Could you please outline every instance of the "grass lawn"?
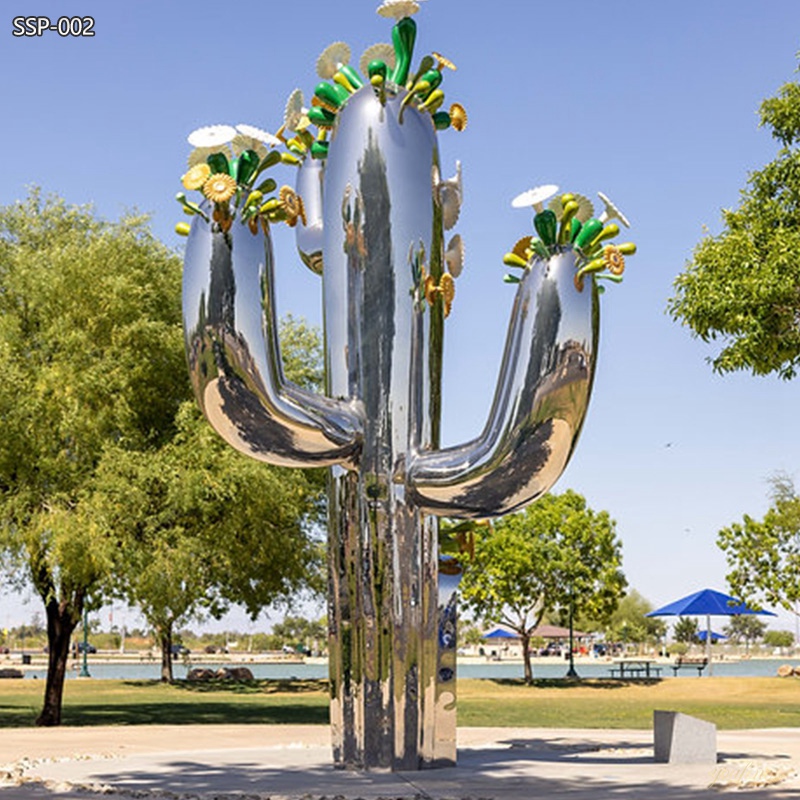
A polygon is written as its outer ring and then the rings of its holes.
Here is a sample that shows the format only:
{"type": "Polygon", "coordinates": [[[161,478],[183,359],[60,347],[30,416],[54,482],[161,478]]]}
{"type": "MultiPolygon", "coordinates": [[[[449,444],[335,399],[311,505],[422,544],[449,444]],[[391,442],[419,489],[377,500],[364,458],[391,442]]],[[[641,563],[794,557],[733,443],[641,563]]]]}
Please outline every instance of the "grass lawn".
{"type": "MultiPolygon", "coordinates": [[[[575,682],[542,679],[529,688],[514,680],[461,680],[458,684],[458,721],[460,726],[502,726],[592,728],[651,728],[653,709],[682,711],[715,723],[721,728],[800,727],[800,679],[726,678],[689,678],[625,682],[598,679],[575,682]]],[[[215,724],[328,724],[328,700],[325,681],[257,681],[247,684],[178,682],[169,686],[155,681],[68,680],[65,687],[63,718],[64,725],[215,724]]],[[[40,680],[0,680],[0,727],[25,727],[33,725],[40,706],[44,685],[40,680]]]]}

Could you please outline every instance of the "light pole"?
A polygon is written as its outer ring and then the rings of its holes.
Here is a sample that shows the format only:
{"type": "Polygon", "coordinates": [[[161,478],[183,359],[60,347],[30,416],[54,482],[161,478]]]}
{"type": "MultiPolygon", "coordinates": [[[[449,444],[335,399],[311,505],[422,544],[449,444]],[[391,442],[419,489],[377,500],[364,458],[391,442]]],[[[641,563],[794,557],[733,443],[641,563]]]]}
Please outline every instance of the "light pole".
{"type": "Polygon", "coordinates": [[[570,586],[569,626],[569,668],[566,674],[567,678],[573,679],[580,678],[574,667],[574,627],[573,623],[574,619],[574,610],[573,587],[571,583],[570,586]]]}
{"type": "Polygon", "coordinates": [[[91,677],[88,668],[88,610],[84,607],[83,614],[83,642],[82,665],[78,676],[86,678],[91,677]]]}

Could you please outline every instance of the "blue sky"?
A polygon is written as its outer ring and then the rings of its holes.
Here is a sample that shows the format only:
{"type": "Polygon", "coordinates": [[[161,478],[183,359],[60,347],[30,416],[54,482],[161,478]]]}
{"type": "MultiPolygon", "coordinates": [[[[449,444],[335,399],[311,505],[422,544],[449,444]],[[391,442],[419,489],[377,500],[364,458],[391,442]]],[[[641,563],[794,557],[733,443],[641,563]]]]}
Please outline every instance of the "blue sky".
{"type": "MultiPolygon", "coordinates": [[[[712,352],[664,313],[673,282],[706,229],[720,231],[720,208],[735,206],[748,174],[773,158],[778,147],[757,124],[757,105],[793,77],[800,43],[800,7],[795,0],[711,0],[671,3],[509,0],[501,4],[460,0],[427,0],[418,15],[417,58],[434,49],[454,60],[459,70],[446,76],[447,101],[461,101],[470,115],[467,130],[440,134],[441,161],[446,176],[462,160],[466,195],[459,224],[467,255],[445,341],[445,444],[472,438],[483,426],[493,392],[514,290],[503,283],[502,254],[531,229],[529,213],[511,208],[510,199],[529,187],[547,182],[594,197],[597,190],[607,193],[628,216],[640,252],[629,260],[623,285],[610,287],[603,300],[599,365],[590,412],[574,458],[554,490],[575,489],[616,518],[629,583],[658,605],[707,586],[724,589],[725,560],[715,545],[716,532],[747,513],[759,516],[768,508],[766,477],[778,469],[799,477],[800,435],[797,408],[798,384],[745,375],[715,376],[705,360],[712,352]]],[[[376,14],[377,0],[307,0],[302,4],[217,4],[206,1],[40,2],[9,8],[0,24],[0,68],[4,77],[2,205],[23,197],[32,183],[76,203],[92,202],[100,216],[115,218],[130,208],[150,212],[154,234],[177,249],[184,245],[172,227],[184,218],[173,199],[188,155],[187,133],[204,124],[245,122],[273,131],[279,128],[287,95],[298,86],[311,98],[317,55],[334,40],[349,42],[355,64],[366,46],[389,39],[391,23],[376,14]],[[12,37],[12,17],[21,14],[94,17],[94,38],[12,37]]],[[[301,265],[286,234],[277,241],[280,310],[319,320],[319,281],[301,265]]],[[[28,618],[40,605],[2,597],[0,626],[28,618]]],[[[773,627],[795,627],[785,614],[773,627]]],[[[282,182],[294,182],[287,167],[282,182]]]]}

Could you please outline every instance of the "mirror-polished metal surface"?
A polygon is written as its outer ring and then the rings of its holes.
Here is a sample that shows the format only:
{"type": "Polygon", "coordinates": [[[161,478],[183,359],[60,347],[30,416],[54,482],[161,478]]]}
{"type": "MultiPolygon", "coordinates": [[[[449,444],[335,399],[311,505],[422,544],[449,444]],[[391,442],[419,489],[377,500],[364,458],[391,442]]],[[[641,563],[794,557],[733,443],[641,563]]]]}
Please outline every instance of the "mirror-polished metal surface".
{"type": "MultiPolygon", "coordinates": [[[[493,406],[483,434],[467,444],[440,450],[442,357],[444,334],[444,302],[424,290],[426,275],[437,285],[447,265],[461,271],[461,240],[454,236],[446,258],[442,231],[459,217],[453,201],[443,206],[436,136],[430,116],[408,106],[400,113],[405,90],[387,91],[385,106],[369,84],[349,97],[337,115],[325,166],[308,159],[297,177],[310,225],[296,237],[303,262],[323,275],[326,396],[319,397],[284,381],[277,331],[271,245],[266,230],[255,235],[237,221],[226,235],[195,217],[187,248],[184,284],[184,319],[191,378],[201,407],[218,432],[237,449],[258,459],[287,466],[329,466],[329,655],[332,738],[336,765],[345,768],[410,770],[456,763],[455,621],[458,573],[450,563],[439,572],[438,516],[487,517],[518,509],[549,489],[567,464],[585,416],[594,373],[598,330],[597,292],[591,279],[581,293],[574,287],[575,261],[571,248],[531,267],[518,288],[493,406]]],[[[461,204],[460,173],[448,185],[461,204]]]]}
{"type": "MultiPolygon", "coordinates": [[[[437,643],[440,615],[437,581],[437,522],[408,502],[403,475],[411,435],[410,398],[412,328],[422,324],[421,357],[429,363],[430,314],[420,318],[414,307],[415,273],[409,256],[423,254],[430,268],[435,258],[441,270],[441,235],[437,239],[431,176],[438,159],[435,134],[429,118],[407,108],[402,123],[398,120],[402,96],[388,98],[385,108],[369,86],[351,97],[341,113],[331,142],[324,183],[325,268],[323,273],[327,390],[332,397],[357,398],[364,415],[364,442],[357,477],[334,468],[330,494],[331,595],[329,613],[332,708],[335,759],[342,765],[364,768],[414,769],[455,762],[455,702],[443,703],[437,643]]],[[[423,369],[417,376],[419,394],[429,398],[431,381],[440,382],[440,372],[423,369]]],[[[426,407],[418,437],[432,447],[432,423],[426,407]]],[[[455,672],[444,673],[452,702],[455,697],[455,672]]]]}
{"type": "Polygon", "coordinates": [[[537,259],[521,283],[516,296],[495,396],[488,421],[481,436],[468,444],[436,451],[419,451],[412,457],[407,479],[415,501],[429,513],[472,518],[485,518],[516,511],[548,491],[564,470],[577,441],[588,405],[595,368],[599,323],[598,297],[593,281],[587,281],[582,293],[574,287],[575,254],[569,247],[546,262],[537,259]]]}
{"type": "Polygon", "coordinates": [[[249,456],[283,466],[319,466],[352,461],[360,446],[361,419],[350,406],[298,388],[284,379],[278,341],[277,316],[274,312],[273,262],[270,235],[261,229],[254,236],[247,226],[235,221],[228,234],[215,229],[215,225],[195,216],[185,255],[183,286],[184,329],[191,381],[200,406],[213,427],[229,444],[249,456]]]}
{"type": "Polygon", "coordinates": [[[323,274],[323,198],[324,160],[312,159],[309,155],[299,167],[296,185],[296,192],[302,198],[305,212],[306,224],[297,224],[296,229],[296,243],[299,254],[304,264],[317,274],[323,274]]]}

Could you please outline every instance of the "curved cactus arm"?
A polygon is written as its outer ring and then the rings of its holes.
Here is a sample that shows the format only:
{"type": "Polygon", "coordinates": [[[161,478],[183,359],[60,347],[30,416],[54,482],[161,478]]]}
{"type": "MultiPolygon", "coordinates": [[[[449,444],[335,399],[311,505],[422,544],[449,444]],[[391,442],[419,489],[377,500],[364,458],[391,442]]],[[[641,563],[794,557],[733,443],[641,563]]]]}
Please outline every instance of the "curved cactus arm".
{"type": "Polygon", "coordinates": [[[363,424],[357,409],[350,401],[332,399],[301,388],[284,379],[276,315],[271,241],[266,230],[255,235],[237,221],[228,233],[213,232],[208,223],[197,217],[186,248],[184,275],[184,325],[191,379],[200,406],[213,427],[230,445],[249,456],[275,465],[295,467],[352,465],[360,452],[363,424]]]}
{"type": "Polygon", "coordinates": [[[574,255],[571,250],[534,263],[518,286],[494,400],[484,431],[478,438],[465,444],[436,451],[415,449],[410,459],[406,479],[415,502],[427,513],[468,518],[493,517],[516,510],[547,492],[562,473],[573,450],[587,410],[594,372],[598,330],[597,294],[592,282],[580,293],[574,285],[574,255]]]}
{"type": "Polygon", "coordinates": [[[323,271],[323,241],[324,233],[322,188],[326,161],[306,155],[297,173],[296,191],[302,200],[305,212],[305,222],[296,226],[296,245],[303,264],[320,276],[323,271]]]}

